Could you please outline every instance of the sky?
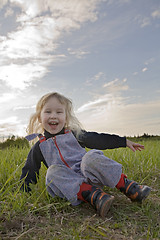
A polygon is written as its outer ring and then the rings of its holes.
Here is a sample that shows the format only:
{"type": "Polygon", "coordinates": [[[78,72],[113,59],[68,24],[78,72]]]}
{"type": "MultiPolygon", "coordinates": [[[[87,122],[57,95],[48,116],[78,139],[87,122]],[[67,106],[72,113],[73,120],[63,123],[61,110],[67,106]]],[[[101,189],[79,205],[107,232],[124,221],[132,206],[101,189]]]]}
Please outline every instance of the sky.
{"type": "Polygon", "coordinates": [[[27,126],[30,116],[34,113],[37,102],[43,95],[49,92],[59,92],[72,100],[75,113],[85,129],[89,131],[105,132],[122,136],[136,136],[146,134],[160,135],[160,0],[56,0],[0,0],[0,135],[12,135],[25,136],[27,126]]]}

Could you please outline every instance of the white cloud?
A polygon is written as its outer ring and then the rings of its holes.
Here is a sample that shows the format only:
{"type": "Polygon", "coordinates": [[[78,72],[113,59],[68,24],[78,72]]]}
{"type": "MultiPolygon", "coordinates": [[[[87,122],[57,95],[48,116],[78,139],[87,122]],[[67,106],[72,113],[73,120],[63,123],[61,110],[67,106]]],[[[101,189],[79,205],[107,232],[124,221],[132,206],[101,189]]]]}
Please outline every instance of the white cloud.
{"type": "Polygon", "coordinates": [[[153,58],[151,58],[145,61],[145,65],[153,64],[152,63],[156,60],[153,58]]]}
{"type": "Polygon", "coordinates": [[[127,80],[125,77],[122,81],[117,78],[116,79],[103,85],[103,88],[109,93],[102,95],[98,96],[95,100],[89,102],[83,105],[79,108],[78,107],[77,113],[80,113],[88,111],[94,113],[94,114],[97,113],[97,108],[98,110],[98,112],[100,112],[107,108],[107,109],[111,107],[113,105],[121,103],[122,99],[121,94],[122,91],[125,91],[129,89],[128,85],[124,85],[127,80]]]}
{"type": "Polygon", "coordinates": [[[35,19],[32,23],[30,22],[24,23],[24,27],[20,27],[18,31],[9,33],[7,37],[1,38],[1,48],[0,46],[1,57],[0,78],[4,81],[9,85],[15,88],[23,89],[28,86],[34,81],[39,79],[45,75],[48,71],[48,66],[56,59],[60,58],[56,56],[53,57],[49,52],[57,48],[56,42],[54,45],[54,40],[58,37],[55,30],[54,33],[54,20],[51,18],[43,18],[39,17],[41,18],[35,19]]]}
{"type": "Polygon", "coordinates": [[[67,27],[68,30],[68,25],[69,23],[69,27],[78,27],[79,29],[78,23],[82,23],[87,21],[91,21],[93,22],[97,20],[97,14],[95,11],[96,7],[99,2],[102,2],[99,0],[80,0],[82,1],[76,0],[70,0],[66,1],[66,0],[55,1],[45,0],[45,4],[43,0],[33,0],[35,1],[29,0],[9,0],[13,3],[17,5],[23,9],[24,15],[23,13],[23,18],[19,18],[22,20],[29,20],[34,18],[39,15],[43,12],[50,11],[51,14],[54,19],[59,19],[58,23],[60,24],[60,29],[67,27]],[[61,21],[64,20],[66,21],[61,21]]]}
{"type": "Polygon", "coordinates": [[[7,135],[14,135],[12,134],[22,136],[24,134],[26,126],[22,124],[20,120],[18,120],[17,116],[14,116],[7,118],[4,120],[0,120],[0,134],[7,135]]]}
{"type": "Polygon", "coordinates": [[[50,1],[48,0],[48,2],[49,8],[52,13],[54,17],[58,18],[64,16],[64,19],[71,19],[73,23],[82,23],[88,21],[89,21],[93,22],[97,20],[97,12],[95,11],[97,4],[101,2],[100,0],[89,0],[91,1],[81,0],[82,1],[77,0],[71,1],[73,0],[64,1],[66,0],[56,1],[50,1]]]}
{"type": "Polygon", "coordinates": [[[31,22],[24,23],[23,26],[19,27],[17,31],[9,33],[7,37],[6,38],[2,38],[2,42],[0,50],[3,57],[4,58],[6,58],[5,55],[7,52],[7,57],[12,60],[13,59],[26,59],[27,61],[28,57],[30,60],[34,59],[38,61],[39,58],[46,59],[47,59],[48,55],[47,53],[56,49],[57,45],[58,44],[54,44],[53,40],[54,40],[58,37],[57,33],[54,29],[55,24],[53,19],[40,17],[31,22]]]}
{"type": "Polygon", "coordinates": [[[142,15],[138,15],[135,17],[135,21],[137,21],[141,28],[143,28],[147,26],[151,25],[151,21],[150,17],[146,17],[142,15]]]}
{"type": "Polygon", "coordinates": [[[17,88],[22,90],[26,88],[28,86],[35,80],[44,76],[46,72],[46,68],[37,64],[34,65],[30,63],[22,65],[20,65],[12,64],[8,66],[4,66],[0,67],[0,78],[8,84],[8,86],[12,87],[13,88],[17,88]]]}
{"type": "Polygon", "coordinates": [[[158,134],[160,130],[158,126],[159,122],[159,113],[158,109],[160,109],[160,100],[150,101],[143,103],[128,103],[128,97],[122,97],[121,94],[124,89],[126,90],[130,88],[126,84],[127,79],[125,77],[121,82],[118,78],[106,84],[105,88],[110,92],[107,94],[102,94],[95,98],[94,100],[84,104],[76,111],[76,115],[77,115],[80,121],[86,130],[91,131],[105,132],[114,133],[124,136],[125,135],[136,135],[146,133],[158,134]],[[116,87],[116,91],[112,90],[116,87]]]}
{"type": "Polygon", "coordinates": [[[117,78],[115,79],[114,80],[103,85],[103,88],[106,88],[107,91],[111,93],[123,91],[125,91],[129,89],[128,85],[123,84],[127,81],[127,78],[125,78],[122,80],[121,80],[117,78]]]}
{"type": "Polygon", "coordinates": [[[89,55],[89,52],[79,49],[74,50],[70,48],[67,49],[70,55],[75,55],[76,57],[76,58],[80,59],[84,58],[88,53],[89,55]]]}
{"type": "Polygon", "coordinates": [[[23,110],[34,109],[36,108],[36,105],[32,105],[34,106],[18,106],[13,108],[13,111],[19,110],[23,110]]]}
{"type": "Polygon", "coordinates": [[[160,9],[155,10],[154,12],[152,12],[151,16],[154,18],[160,18],[160,9]]]}
{"type": "Polygon", "coordinates": [[[13,116],[2,120],[1,118],[0,120],[0,124],[6,124],[4,123],[11,124],[17,124],[20,122],[17,120],[17,116],[13,116]]]}
{"type": "Polygon", "coordinates": [[[105,80],[106,78],[106,76],[104,72],[98,72],[98,73],[93,76],[94,77],[89,78],[86,80],[86,84],[87,86],[91,86],[93,83],[93,82],[101,80],[105,80]]]}
{"type": "Polygon", "coordinates": [[[141,26],[142,28],[150,25],[151,23],[150,18],[146,17],[142,19],[141,22],[141,26]]]}
{"type": "Polygon", "coordinates": [[[142,72],[144,72],[148,70],[148,68],[146,67],[142,69],[142,72]]]}
{"type": "Polygon", "coordinates": [[[35,1],[30,0],[24,1],[26,0],[10,0],[11,3],[16,5],[21,8],[22,8],[22,9],[26,16],[27,16],[29,17],[25,19],[28,20],[35,17],[36,16],[40,14],[42,13],[40,12],[46,11],[48,7],[48,1],[45,1],[45,5],[43,0],[33,0],[35,1]]]}
{"type": "Polygon", "coordinates": [[[0,134],[6,134],[4,135],[11,134],[12,134],[18,130],[19,132],[18,127],[20,127],[21,129],[20,122],[17,118],[17,116],[13,116],[8,118],[7,118],[4,120],[0,120],[0,134]]]}
{"type": "Polygon", "coordinates": [[[102,78],[104,79],[105,77],[105,73],[101,72],[100,72],[94,76],[95,81],[97,81],[102,78]]]}
{"type": "Polygon", "coordinates": [[[100,98],[81,107],[79,112],[76,113],[79,119],[86,130],[91,131],[105,132],[114,133],[118,134],[122,136],[126,135],[129,136],[140,135],[146,133],[159,134],[160,128],[159,122],[158,109],[160,109],[160,100],[152,101],[144,103],[127,104],[124,98],[113,96],[115,97],[107,96],[101,96],[100,98]]]}
{"type": "Polygon", "coordinates": [[[79,113],[87,111],[90,111],[88,112],[96,110],[97,112],[97,108],[101,107],[105,105],[105,107],[107,103],[111,101],[112,97],[112,96],[108,94],[103,96],[102,96],[99,98],[95,100],[89,102],[83,105],[79,108],[78,108],[76,112],[79,113]]]}
{"type": "MultiPolygon", "coordinates": [[[[146,72],[148,69],[148,65],[152,64],[155,60],[153,57],[148,59],[144,62],[144,66],[145,65],[147,66],[143,68],[142,67],[141,72],[146,72]]],[[[136,71],[132,74],[135,76],[139,74],[140,73],[136,71]]]]}
{"type": "MultiPolygon", "coordinates": [[[[23,89],[30,85],[35,81],[43,77],[48,71],[49,66],[54,62],[65,60],[65,54],[56,54],[55,52],[59,45],[58,41],[63,35],[63,34],[80,28],[82,23],[89,21],[93,22],[97,20],[97,12],[95,11],[96,7],[100,0],[84,0],[80,1],[76,0],[75,1],[69,0],[54,1],[46,0],[44,4],[44,0],[9,0],[13,7],[15,5],[22,9],[22,12],[17,17],[17,22],[19,25],[16,31],[11,32],[6,36],[0,36],[0,52],[1,56],[0,63],[1,64],[0,71],[0,78],[13,88],[23,89]]],[[[80,49],[76,50],[69,49],[70,53],[78,58],[84,57],[88,52],[80,49]]],[[[11,8],[8,8],[6,15],[12,14],[11,8]]],[[[8,1],[2,1],[3,6],[8,1]]]]}
{"type": "Polygon", "coordinates": [[[109,87],[115,85],[115,82],[116,84],[119,80],[117,77],[116,79],[103,85],[103,87],[109,87]]]}
{"type": "Polygon", "coordinates": [[[4,93],[0,95],[0,102],[1,104],[7,102],[8,102],[14,99],[15,98],[15,94],[13,93],[4,93]]]}

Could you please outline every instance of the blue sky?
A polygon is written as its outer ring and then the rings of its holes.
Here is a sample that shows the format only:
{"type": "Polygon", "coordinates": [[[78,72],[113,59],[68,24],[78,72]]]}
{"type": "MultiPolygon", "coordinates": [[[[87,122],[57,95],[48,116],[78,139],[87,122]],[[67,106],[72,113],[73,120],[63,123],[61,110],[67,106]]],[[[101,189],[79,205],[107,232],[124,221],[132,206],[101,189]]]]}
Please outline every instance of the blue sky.
{"type": "Polygon", "coordinates": [[[26,135],[25,131],[30,115],[34,112],[36,103],[42,95],[52,91],[57,91],[72,99],[76,115],[86,130],[91,131],[114,133],[123,136],[140,135],[144,133],[160,135],[160,0],[54,0],[0,0],[0,125],[0,135],[7,135],[12,134],[22,136],[26,135]]]}

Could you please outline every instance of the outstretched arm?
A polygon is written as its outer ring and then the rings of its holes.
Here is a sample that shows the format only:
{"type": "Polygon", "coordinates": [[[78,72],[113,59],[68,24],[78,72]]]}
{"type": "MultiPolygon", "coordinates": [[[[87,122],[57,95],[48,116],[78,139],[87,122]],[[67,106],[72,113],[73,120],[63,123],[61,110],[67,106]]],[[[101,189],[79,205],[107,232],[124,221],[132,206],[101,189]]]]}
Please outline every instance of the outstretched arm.
{"type": "Polygon", "coordinates": [[[141,149],[144,149],[144,145],[143,145],[136,143],[133,142],[127,139],[126,142],[126,146],[128,147],[134,152],[138,150],[141,151],[141,149]]]}

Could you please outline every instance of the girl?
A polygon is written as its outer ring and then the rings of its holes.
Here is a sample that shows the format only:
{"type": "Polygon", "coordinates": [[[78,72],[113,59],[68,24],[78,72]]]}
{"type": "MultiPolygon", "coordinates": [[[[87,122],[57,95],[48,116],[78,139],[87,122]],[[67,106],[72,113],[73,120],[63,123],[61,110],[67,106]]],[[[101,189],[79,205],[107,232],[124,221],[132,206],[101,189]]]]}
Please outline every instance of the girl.
{"type": "Polygon", "coordinates": [[[62,198],[66,198],[73,205],[77,205],[82,202],[87,202],[94,206],[100,216],[105,217],[113,201],[114,197],[106,193],[102,190],[103,186],[115,187],[125,194],[132,201],[140,202],[147,197],[151,189],[147,186],[140,186],[135,182],[127,179],[127,176],[122,173],[122,165],[106,157],[101,150],[123,147],[128,147],[133,151],[144,149],[144,146],[128,140],[124,137],[102,133],[88,132],[82,129],[78,120],[75,116],[72,110],[72,102],[61,94],[57,93],[50,93],[43,96],[39,101],[36,107],[36,112],[31,118],[28,127],[28,133],[32,135],[25,137],[29,140],[31,140],[37,136],[39,136],[39,141],[35,143],[35,144],[30,151],[22,171],[21,179],[25,179],[22,186],[23,190],[30,192],[30,183],[37,183],[37,178],[39,175],[39,171],[42,161],[48,169],[46,176],[46,184],[49,194],[53,197],[57,195],[62,198]],[[86,153],[85,147],[92,149],[86,153]],[[44,136],[35,132],[44,133],[44,136]]]}

